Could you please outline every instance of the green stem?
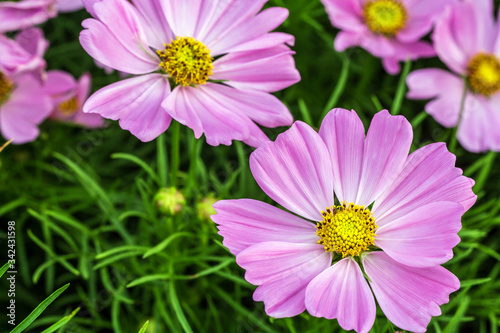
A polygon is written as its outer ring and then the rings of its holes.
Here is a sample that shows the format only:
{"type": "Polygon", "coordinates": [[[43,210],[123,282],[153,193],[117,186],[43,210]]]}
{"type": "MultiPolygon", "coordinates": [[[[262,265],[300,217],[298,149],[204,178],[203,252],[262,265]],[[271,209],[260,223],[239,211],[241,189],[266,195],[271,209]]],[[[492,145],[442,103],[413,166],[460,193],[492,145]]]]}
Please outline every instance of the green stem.
{"type": "Polygon", "coordinates": [[[347,56],[343,55],[342,60],[342,69],[340,74],[339,79],[323,111],[320,121],[321,122],[326,115],[338,102],[345,88],[349,73],[350,65],[350,60],[347,56]]]}
{"type": "Polygon", "coordinates": [[[402,74],[401,74],[396,93],[391,109],[391,111],[392,115],[396,115],[399,114],[402,104],[406,88],[406,79],[411,69],[411,63],[412,65],[411,59],[408,59],[405,63],[402,74]]]}
{"type": "Polygon", "coordinates": [[[176,186],[180,161],[180,124],[174,120],[171,126],[172,139],[171,142],[171,153],[170,182],[170,186],[176,186]]]}
{"type": "Polygon", "coordinates": [[[468,87],[467,83],[467,79],[464,75],[463,81],[464,85],[463,90],[460,107],[459,115],[456,127],[454,127],[449,147],[449,151],[453,153],[455,153],[457,144],[457,136],[458,128],[462,119],[463,113],[464,110],[468,87]]]}
{"type": "Polygon", "coordinates": [[[159,176],[160,182],[159,186],[166,187],[167,183],[168,164],[166,152],[165,141],[165,136],[166,135],[162,134],[156,139],[157,145],[157,166],[158,170],[157,171],[159,176]]]}

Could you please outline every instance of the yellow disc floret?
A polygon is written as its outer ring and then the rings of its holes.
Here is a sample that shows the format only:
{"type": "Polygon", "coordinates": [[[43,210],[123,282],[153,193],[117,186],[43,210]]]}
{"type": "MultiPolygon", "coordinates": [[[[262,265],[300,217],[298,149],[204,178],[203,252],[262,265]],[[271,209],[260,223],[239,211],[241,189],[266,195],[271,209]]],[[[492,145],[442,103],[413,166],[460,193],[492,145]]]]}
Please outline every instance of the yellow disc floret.
{"type": "Polygon", "coordinates": [[[398,0],[368,0],[363,7],[363,14],[366,24],[371,31],[378,34],[382,34],[390,36],[393,36],[405,27],[408,19],[407,11],[403,4],[398,0]]]}
{"type": "Polygon", "coordinates": [[[165,45],[165,50],[157,52],[162,61],[159,66],[168,74],[175,79],[176,84],[181,84],[185,86],[192,84],[205,84],[212,73],[213,67],[209,49],[202,43],[191,37],[178,37],[168,45],[165,45]]]}
{"type": "Polygon", "coordinates": [[[471,90],[476,93],[488,96],[500,91],[500,60],[492,54],[480,53],[471,59],[468,65],[468,80],[471,90]]]}
{"type": "Polygon", "coordinates": [[[57,108],[62,115],[66,116],[70,116],[77,112],[79,109],[79,105],[78,101],[76,97],[73,97],[59,104],[57,108]]]}
{"type": "Polygon", "coordinates": [[[370,245],[374,245],[375,230],[377,229],[374,218],[369,209],[352,203],[348,204],[344,202],[340,205],[326,208],[326,211],[322,211],[323,221],[316,224],[317,229],[316,234],[320,237],[319,244],[323,245],[326,251],[331,252],[335,252],[342,255],[342,257],[351,256],[358,256],[364,251],[368,250],[370,245]]]}
{"type": "Polygon", "coordinates": [[[14,87],[13,83],[7,78],[5,74],[0,71],[0,105],[7,100],[14,87]]]}

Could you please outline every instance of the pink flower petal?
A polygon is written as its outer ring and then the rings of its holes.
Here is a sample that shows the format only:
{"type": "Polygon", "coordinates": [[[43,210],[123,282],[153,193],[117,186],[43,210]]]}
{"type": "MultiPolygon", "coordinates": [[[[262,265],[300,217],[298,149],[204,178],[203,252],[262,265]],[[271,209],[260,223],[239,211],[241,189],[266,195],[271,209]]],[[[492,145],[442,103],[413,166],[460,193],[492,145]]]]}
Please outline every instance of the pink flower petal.
{"type": "Polygon", "coordinates": [[[246,20],[229,31],[226,32],[223,38],[215,39],[209,44],[207,46],[210,50],[212,56],[228,53],[240,49],[239,46],[260,37],[273,30],[283,23],[288,16],[288,10],[280,7],[272,7],[263,11],[254,17],[246,20]]]}
{"type": "Polygon", "coordinates": [[[452,70],[459,74],[466,74],[467,63],[471,57],[478,52],[477,37],[477,27],[478,23],[476,18],[474,6],[472,4],[463,2],[447,8],[445,15],[437,22],[433,35],[434,46],[439,57],[452,70]]]}
{"type": "Polygon", "coordinates": [[[0,33],[19,30],[31,27],[35,25],[40,24],[57,15],[56,7],[54,6],[55,0],[24,0],[19,2],[11,1],[4,1],[0,2],[0,33]]]}
{"type": "MultiPolygon", "coordinates": [[[[230,105],[235,102],[229,100],[222,95],[218,84],[210,83],[194,87],[187,86],[185,87],[179,86],[175,88],[170,96],[164,101],[163,106],[172,117],[181,123],[189,127],[194,131],[196,138],[199,138],[204,132],[208,144],[216,146],[220,144],[230,145],[233,140],[247,140],[252,133],[251,125],[254,125],[250,118],[238,110],[233,109],[230,105]]],[[[235,89],[235,94],[239,93],[235,89]]]]}
{"type": "Polygon", "coordinates": [[[297,214],[311,220],[322,221],[321,211],[327,207],[333,205],[333,178],[331,161],[326,146],[319,135],[304,122],[295,122],[290,129],[279,135],[275,142],[264,144],[250,155],[250,167],[255,180],[267,195],[284,207],[297,214]]]}
{"type": "MultiPolygon", "coordinates": [[[[144,30],[148,44],[158,50],[162,50],[164,48],[164,44],[170,43],[174,36],[168,23],[162,8],[161,3],[164,1],[158,0],[150,0],[146,1],[142,0],[134,0],[132,1],[140,15],[138,16],[140,23],[144,30]]],[[[183,0],[182,4],[186,2],[183,0]]]]}
{"type": "Polygon", "coordinates": [[[219,233],[224,239],[223,243],[232,253],[236,255],[250,246],[258,243],[270,241],[281,241],[285,240],[291,243],[302,243],[317,244],[319,237],[315,235],[316,229],[314,224],[301,218],[270,205],[259,201],[248,199],[241,199],[237,200],[223,200],[213,204],[217,214],[211,217],[214,222],[218,224],[219,233]]]}
{"type": "Polygon", "coordinates": [[[48,41],[43,38],[43,33],[38,29],[33,28],[22,32],[16,35],[16,40],[13,40],[3,35],[0,35],[0,54],[2,55],[0,59],[0,69],[7,75],[12,76],[30,72],[33,74],[39,74],[46,68],[46,63],[43,57],[45,51],[48,45],[48,41]]]}
{"type": "Polygon", "coordinates": [[[370,253],[363,257],[363,263],[365,271],[371,281],[370,285],[383,312],[391,322],[402,329],[414,332],[424,332],[432,317],[442,314],[439,306],[449,301],[449,294],[457,290],[460,286],[459,280],[450,272],[440,266],[424,268],[417,268],[401,265],[382,252],[377,251],[370,253]]]}
{"type": "Polygon", "coordinates": [[[66,100],[74,96],[77,83],[71,74],[63,71],[57,70],[51,70],[47,72],[46,80],[44,84],[44,88],[47,93],[51,96],[53,100],[56,104],[66,100]]]}
{"type": "Polygon", "coordinates": [[[408,214],[382,226],[376,231],[375,245],[381,248],[393,259],[402,264],[414,267],[429,267],[443,264],[453,257],[453,253],[452,248],[459,243],[460,239],[457,234],[461,227],[461,217],[464,211],[464,207],[460,204],[455,202],[440,201],[427,204],[416,209],[408,214]]]}
{"type": "Polygon", "coordinates": [[[222,57],[214,62],[214,70],[211,78],[215,80],[229,80],[227,84],[239,89],[248,89],[269,92],[273,92],[281,90],[300,81],[300,75],[295,67],[295,63],[292,55],[294,52],[284,45],[274,47],[262,50],[256,50],[245,52],[232,53],[222,57]]]}
{"type": "Polygon", "coordinates": [[[82,0],[56,0],[56,5],[58,12],[62,13],[73,12],[84,8],[84,4],[83,4],[82,0]]]}
{"type": "Polygon", "coordinates": [[[353,259],[349,257],[341,260],[322,272],[311,281],[307,287],[305,301],[308,312],[312,315],[318,317],[324,317],[328,319],[337,319],[341,327],[346,330],[354,330],[360,333],[369,331],[373,325],[375,320],[376,310],[375,300],[366,280],[359,266],[353,259]]]}
{"type": "Polygon", "coordinates": [[[288,34],[280,32],[270,32],[261,36],[239,45],[231,49],[231,53],[236,52],[240,52],[260,50],[264,49],[273,48],[280,45],[285,44],[289,46],[293,46],[295,42],[295,39],[293,35],[288,34]]]}
{"type": "Polygon", "coordinates": [[[407,78],[407,83],[409,90],[407,97],[414,99],[428,99],[438,97],[426,105],[425,110],[438,122],[442,125],[448,127],[453,127],[457,125],[464,86],[463,79],[454,74],[444,70],[435,68],[428,68],[415,71],[409,74],[407,78]]]}
{"type": "Polygon", "coordinates": [[[409,122],[402,116],[391,116],[386,109],[376,114],[373,119],[366,137],[365,143],[362,169],[357,196],[355,203],[366,206],[372,203],[393,181],[395,177],[402,168],[408,155],[413,137],[412,128],[409,122]]]}
{"type": "Polygon", "coordinates": [[[35,140],[39,133],[37,125],[39,124],[50,115],[53,105],[49,96],[45,92],[38,81],[30,75],[25,75],[17,78],[15,82],[16,87],[12,92],[8,100],[0,106],[0,129],[5,139],[10,140],[12,139],[14,144],[21,144],[35,140]]]}
{"type": "Polygon", "coordinates": [[[234,89],[234,88],[219,84],[210,85],[210,93],[213,98],[221,102],[226,108],[239,111],[238,113],[243,114],[260,124],[266,127],[271,128],[281,126],[290,126],[293,122],[293,117],[290,112],[280,100],[271,94],[259,91],[234,89]]]}
{"type": "Polygon", "coordinates": [[[335,194],[340,202],[345,201],[348,203],[355,201],[357,196],[361,172],[364,147],[365,132],[363,124],[359,118],[355,111],[349,111],[342,109],[334,109],[327,114],[323,120],[321,126],[319,133],[326,145],[332,159],[333,186],[335,194]]]}
{"type": "Polygon", "coordinates": [[[337,52],[342,52],[346,50],[348,48],[357,46],[361,45],[361,39],[364,38],[364,34],[350,32],[344,31],[339,31],[336,36],[334,42],[334,47],[337,52]]]}
{"type": "Polygon", "coordinates": [[[160,62],[156,54],[150,50],[148,45],[145,42],[145,33],[140,25],[138,15],[136,10],[128,1],[122,0],[107,0],[109,1],[95,3],[93,7],[100,21],[90,19],[84,20],[82,24],[85,29],[80,34],[80,42],[85,50],[94,58],[98,61],[107,66],[117,70],[132,74],[141,74],[151,72],[157,70],[160,62]],[[121,18],[116,20],[117,15],[121,18]]]}
{"type": "Polygon", "coordinates": [[[456,157],[447,150],[445,143],[433,143],[419,149],[412,153],[408,158],[402,171],[398,174],[390,187],[375,202],[372,212],[377,221],[377,225],[380,227],[405,215],[420,207],[433,202],[448,201],[460,203],[466,212],[477,199],[471,188],[475,182],[469,178],[462,176],[462,170],[454,167],[456,157]]]}
{"type": "Polygon", "coordinates": [[[384,57],[386,58],[382,58],[382,64],[386,72],[391,75],[395,75],[399,73],[400,71],[400,66],[399,61],[397,58],[393,57],[384,57]]]}
{"type": "Polygon", "coordinates": [[[363,21],[362,11],[362,7],[359,0],[321,0],[321,1],[325,7],[330,19],[332,25],[340,29],[353,32],[357,32],[364,31],[366,27],[363,21]]]}
{"type": "Polygon", "coordinates": [[[114,120],[120,119],[120,126],[124,129],[128,130],[143,142],[151,141],[165,131],[170,126],[171,118],[168,114],[161,106],[162,101],[167,97],[170,92],[168,81],[165,77],[159,74],[151,74],[131,78],[109,85],[96,92],[88,99],[83,108],[85,113],[97,113],[106,118],[114,120]]]}
{"type": "Polygon", "coordinates": [[[500,150],[500,133],[498,129],[500,125],[500,116],[498,110],[498,102],[500,102],[500,95],[498,94],[489,98],[469,93],[466,98],[463,112],[457,134],[460,143],[469,151],[478,153],[490,150],[496,151],[500,150]]]}
{"type": "Polygon", "coordinates": [[[246,270],[245,279],[253,284],[260,285],[254,293],[254,301],[264,301],[266,313],[270,316],[277,318],[295,316],[305,310],[305,294],[308,283],[331,264],[331,253],[325,252],[323,246],[316,244],[303,244],[279,242],[265,242],[251,246],[237,255],[236,259],[238,264],[246,270]]]}

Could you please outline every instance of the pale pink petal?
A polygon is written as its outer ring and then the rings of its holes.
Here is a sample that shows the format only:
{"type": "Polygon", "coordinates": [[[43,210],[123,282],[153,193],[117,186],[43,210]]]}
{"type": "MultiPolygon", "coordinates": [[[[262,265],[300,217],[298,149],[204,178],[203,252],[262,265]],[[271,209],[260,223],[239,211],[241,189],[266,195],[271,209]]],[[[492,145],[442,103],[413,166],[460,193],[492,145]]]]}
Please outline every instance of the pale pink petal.
{"type": "Polygon", "coordinates": [[[357,196],[361,172],[364,148],[365,131],[363,124],[355,111],[349,111],[342,109],[334,109],[327,114],[323,120],[321,126],[319,133],[327,147],[332,160],[333,186],[335,194],[340,202],[345,201],[348,203],[354,202],[357,196]]]}
{"type": "Polygon", "coordinates": [[[25,0],[17,2],[9,1],[0,1],[0,33],[19,30],[31,27],[35,25],[40,24],[51,18],[55,17],[57,15],[57,11],[55,7],[55,0],[25,0]]]}
{"type": "Polygon", "coordinates": [[[56,7],[59,12],[63,13],[76,11],[84,8],[84,5],[82,0],[57,0],[56,3],[56,7]]]}
{"type": "Polygon", "coordinates": [[[249,136],[245,139],[242,141],[246,144],[252,147],[257,148],[261,146],[263,144],[271,141],[269,138],[256,123],[252,122],[249,122],[248,125],[250,132],[249,136]]]}
{"type": "Polygon", "coordinates": [[[97,113],[106,118],[114,120],[120,119],[120,126],[124,129],[128,130],[134,135],[142,141],[151,141],[165,131],[169,126],[171,118],[168,114],[161,106],[162,101],[167,97],[170,92],[168,81],[165,77],[159,74],[149,74],[120,81],[103,88],[95,93],[88,99],[83,108],[86,113],[97,113]]]}
{"type": "Polygon", "coordinates": [[[363,163],[357,196],[355,203],[368,206],[392,183],[402,168],[407,158],[413,137],[412,128],[409,122],[402,116],[391,116],[386,109],[376,114],[373,119],[366,137],[364,150],[363,163]]]}
{"type": "Polygon", "coordinates": [[[463,112],[457,134],[460,143],[469,151],[478,153],[490,150],[498,151],[500,148],[500,131],[498,131],[500,124],[500,114],[498,111],[498,102],[500,102],[500,96],[496,96],[488,98],[470,93],[469,93],[466,98],[463,112]]]}
{"type": "Polygon", "coordinates": [[[44,88],[47,93],[51,96],[53,100],[56,104],[66,100],[74,96],[77,85],[77,83],[71,74],[63,71],[57,70],[51,70],[47,72],[46,80],[44,84],[44,88]]]}
{"type": "Polygon", "coordinates": [[[281,126],[290,126],[293,122],[293,118],[290,112],[280,100],[271,94],[259,91],[245,90],[241,90],[219,84],[217,85],[210,85],[211,90],[210,93],[213,98],[217,100],[227,108],[236,111],[241,114],[245,115],[256,122],[266,127],[271,128],[281,126]]]}
{"type": "Polygon", "coordinates": [[[90,15],[95,18],[96,16],[96,14],[94,10],[94,4],[98,2],[100,2],[103,0],[82,0],[83,4],[84,4],[85,8],[90,15]]]}
{"type": "Polygon", "coordinates": [[[174,36],[167,21],[161,5],[162,0],[150,0],[146,1],[142,0],[132,0],[133,3],[141,15],[138,17],[144,30],[148,44],[158,50],[162,50],[164,48],[164,44],[170,43],[174,36]]]}
{"type": "Polygon", "coordinates": [[[331,319],[337,318],[340,326],[346,330],[354,330],[359,333],[368,332],[374,324],[376,312],[375,300],[366,280],[358,264],[350,257],[341,260],[330,267],[314,278],[309,284],[306,289],[305,302],[308,312],[313,316],[331,319]]]}
{"type": "Polygon", "coordinates": [[[453,257],[453,253],[452,248],[459,243],[460,239],[457,234],[461,227],[461,217],[464,211],[464,207],[460,204],[455,202],[438,201],[421,206],[406,215],[394,220],[389,223],[384,223],[376,232],[375,245],[381,248],[393,259],[402,264],[414,267],[429,267],[438,265],[446,262],[453,257]]]}
{"type": "Polygon", "coordinates": [[[43,38],[43,33],[38,29],[29,29],[16,35],[16,40],[13,40],[3,35],[0,35],[0,54],[2,55],[0,58],[0,68],[6,75],[13,76],[29,72],[39,74],[45,69],[46,65],[43,55],[49,43],[43,38]]]}
{"type": "Polygon", "coordinates": [[[425,41],[418,41],[410,43],[405,43],[401,42],[396,39],[392,39],[389,41],[395,53],[392,58],[396,59],[400,61],[415,60],[422,58],[435,57],[436,53],[433,46],[429,43],[425,41]]]}
{"type": "Polygon", "coordinates": [[[463,0],[475,6],[475,12],[477,19],[477,41],[478,49],[481,51],[491,52],[494,48],[495,42],[497,35],[492,31],[497,31],[498,27],[495,21],[494,9],[494,5],[493,0],[463,0]]]}
{"type": "Polygon", "coordinates": [[[321,211],[327,207],[333,205],[333,178],[331,161],[326,146],[320,136],[313,129],[303,122],[295,122],[290,129],[279,135],[275,142],[264,144],[250,155],[250,167],[254,178],[267,195],[284,207],[297,214],[311,220],[322,221],[321,211]]]}
{"type": "Polygon", "coordinates": [[[363,264],[366,273],[371,280],[370,284],[379,305],[389,320],[402,329],[414,332],[424,332],[432,316],[437,316],[441,314],[439,306],[449,301],[449,294],[457,290],[460,286],[459,280],[451,273],[441,266],[437,266],[425,268],[418,268],[401,265],[382,252],[378,251],[370,253],[363,257],[363,264]]]}
{"type": "Polygon", "coordinates": [[[300,81],[300,75],[295,66],[294,60],[292,56],[294,52],[284,45],[280,45],[269,49],[232,53],[222,57],[214,62],[214,69],[211,79],[218,80],[228,80],[227,84],[239,89],[247,89],[258,90],[268,92],[273,92],[281,90],[300,81]]]}
{"type": "Polygon", "coordinates": [[[357,46],[361,45],[361,40],[366,35],[355,32],[339,31],[336,36],[334,42],[334,47],[337,52],[342,52],[346,50],[348,48],[357,46]]]}
{"type": "Polygon", "coordinates": [[[358,38],[361,47],[365,49],[373,55],[380,58],[389,57],[394,57],[397,55],[397,51],[394,47],[394,40],[390,39],[383,35],[373,33],[369,31],[364,32],[366,33],[361,34],[358,38]]]}
{"type": "Polygon", "coordinates": [[[382,63],[385,70],[388,74],[395,75],[399,73],[400,71],[400,66],[399,61],[397,58],[391,57],[384,57],[386,58],[382,58],[382,63]]]}
{"type": "Polygon", "coordinates": [[[366,27],[363,21],[362,8],[358,0],[321,0],[321,1],[325,7],[330,19],[332,25],[340,29],[348,31],[352,31],[356,32],[363,31],[367,28],[366,27]]]}
{"type": "Polygon", "coordinates": [[[90,73],[84,73],[80,78],[77,83],[77,94],[80,104],[83,105],[86,100],[89,96],[90,95],[91,83],[92,81],[90,73]]]}
{"type": "Polygon", "coordinates": [[[470,58],[478,52],[477,37],[477,19],[474,10],[474,6],[469,3],[458,3],[451,7],[448,7],[444,16],[436,24],[433,35],[434,46],[439,57],[449,68],[459,74],[466,74],[467,64],[470,58]]]}
{"type": "Polygon", "coordinates": [[[447,150],[445,143],[433,143],[418,149],[409,156],[402,171],[396,177],[390,188],[375,201],[372,212],[377,221],[377,225],[380,227],[403,216],[424,205],[439,201],[448,201],[460,203],[464,207],[464,211],[468,210],[476,200],[476,195],[472,192],[473,180],[462,175],[462,170],[455,167],[455,156],[447,150]]]}
{"type": "Polygon", "coordinates": [[[432,68],[414,71],[407,76],[407,83],[409,90],[407,97],[414,99],[430,99],[435,97],[437,98],[426,105],[425,110],[438,122],[442,125],[448,127],[453,127],[457,125],[460,111],[460,106],[464,87],[464,83],[463,79],[452,73],[442,69],[432,68]]]}
{"type": "Polygon", "coordinates": [[[29,75],[24,75],[15,80],[16,87],[12,92],[8,100],[0,106],[0,129],[5,139],[10,140],[15,144],[21,144],[35,140],[39,133],[38,125],[51,114],[53,105],[49,95],[45,93],[38,80],[29,75]]]}
{"type": "Polygon", "coordinates": [[[211,50],[211,55],[214,56],[231,52],[238,50],[240,45],[251,41],[277,28],[288,16],[288,10],[280,7],[273,7],[265,10],[253,17],[243,22],[231,30],[226,32],[223,38],[215,39],[206,46],[211,50]]]}
{"type": "Polygon", "coordinates": [[[412,15],[409,20],[404,29],[397,33],[396,37],[399,41],[407,43],[415,42],[419,40],[428,33],[432,30],[433,20],[431,16],[425,16],[415,17],[412,15]]]}
{"type": "Polygon", "coordinates": [[[303,244],[280,242],[265,242],[251,246],[237,255],[236,260],[238,264],[246,270],[245,279],[251,283],[259,286],[254,294],[254,301],[264,301],[266,313],[270,316],[277,318],[295,316],[305,310],[305,296],[306,288],[311,280],[331,264],[331,253],[325,252],[323,246],[316,244],[303,244]]]}
{"type": "Polygon", "coordinates": [[[295,42],[295,39],[293,35],[288,34],[280,32],[270,32],[261,36],[239,45],[231,49],[231,53],[236,52],[252,51],[266,49],[275,47],[283,44],[287,44],[289,46],[293,46],[295,42]]]}
{"type": "Polygon", "coordinates": [[[43,58],[46,51],[49,46],[49,43],[47,39],[45,39],[44,34],[42,30],[38,28],[28,28],[18,33],[15,37],[15,39],[19,44],[22,47],[33,56],[37,56],[38,57],[43,58]]]}
{"type": "Polygon", "coordinates": [[[214,204],[214,208],[218,213],[211,216],[212,220],[218,224],[219,233],[223,238],[223,243],[232,253],[236,255],[250,246],[258,243],[270,241],[285,241],[291,243],[302,243],[317,244],[319,237],[315,235],[316,229],[314,224],[301,218],[263,202],[249,199],[241,199],[237,200],[221,200],[214,204]]]}
{"type": "Polygon", "coordinates": [[[186,86],[186,87],[179,86],[175,88],[170,96],[164,101],[163,106],[172,117],[181,123],[191,128],[194,132],[197,139],[204,133],[208,144],[216,146],[220,144],[230,145],[233,140],[245,140],[250,136],[253,123],[249,117],[242,112],[231,108],[231,101],[225,98],[217,98],[221,96],[219,85],[212,83],[195,87],[186,86]]]}

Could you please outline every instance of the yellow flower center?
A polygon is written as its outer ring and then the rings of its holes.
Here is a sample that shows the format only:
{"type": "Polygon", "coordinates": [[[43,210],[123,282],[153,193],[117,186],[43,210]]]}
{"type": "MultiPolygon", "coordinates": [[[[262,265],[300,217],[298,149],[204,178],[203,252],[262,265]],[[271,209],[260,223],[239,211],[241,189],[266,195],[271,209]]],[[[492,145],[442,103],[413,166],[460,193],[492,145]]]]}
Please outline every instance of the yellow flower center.
{"type": "Polygon", "coordinates": [[[374,218],[369,209],[352,203],[348,204],[344,202],[338,206],[327,207],[326,211],[322,211],[323,221],[316,224],[317,229],[316,233],[321,239],[317,242],[324,246],[325,250],[329,252],[335,252],[342,255],[343,258],[349,255],[354,256],[360,255],[363,251],[367,251],[369,246],[374,245],[375,230],[377,229],[374,218]]]}
{"type": "Polygon", "coordinates": [[[371,31],[378,34],[382,34],[390,36],[394,36],[405,27],[408,19],[407,11],[403,4],[398,0],[368,0],[363,7],[363,14],[366,24],[371,31]]]}
{"type": "Polygon", "coordinates": [[[470,88],[473,92],[487,96],[494,94],[500,90],[500,60],[493,55],[485,53],[480,53],[471,59],[468,65],[468,80],[470,88]]]}
{"type": "Polygon", "coordinates": [[[192,84],[205,84],[212,73],[213,67],[209,49],[202,43],[191,37],[178,37],[168,45],[165,45],[165,50],[159,50],[157,52],[162,61],[159,66],[168,74],[175,79],[176,84],[181,84],[185,86],[192,84]]]}
{"type": "Polygon", "coordinates": [[[65,116],[70,116],[77,112],[79,109],[79,105],[78,101],[76,97],[72,97],[72,98],[62,102],[58,105],[58,109],[61,114],[65,116]]]}
{"type": "Polygon", "coordinates": [[[0,105],[4,103],[9,97],[14,87],[13,83],[7,78],[5,74],[0,71],[0,105]]]}

